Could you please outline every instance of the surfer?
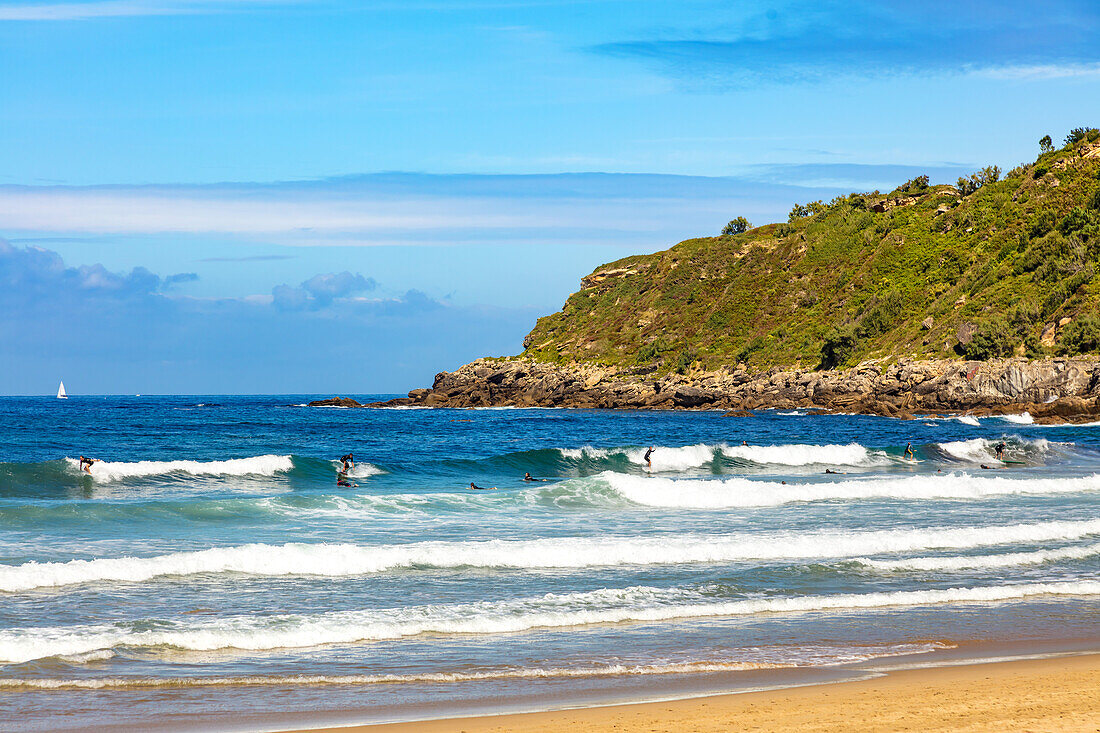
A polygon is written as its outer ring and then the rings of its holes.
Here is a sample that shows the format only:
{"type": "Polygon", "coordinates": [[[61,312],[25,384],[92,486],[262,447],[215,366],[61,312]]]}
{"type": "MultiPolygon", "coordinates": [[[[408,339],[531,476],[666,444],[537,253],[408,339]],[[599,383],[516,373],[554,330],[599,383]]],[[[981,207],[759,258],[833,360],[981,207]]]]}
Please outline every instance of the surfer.
{"type": "Polygon", "coordinates": [[[651,456],[655,449],[651,445],[647,450],[644,456],[644,459],[648,468],[652,468],[651,456]]]}
{"type": "Polygon", "coordinates": [[[349,453],[341,457],[342,468],[341,473],[346,474],[354,467],[354,457],[352,453],[349,453]]]}
{"type": "Polygon", "coordinates": [[[548,481],[548,479],[537,479],[531,476],[530,472],[525,472],[523,480],[526,482],[537,482],[548,481]]]}
{"type": "Polygon", "coordinates": [[[828,474],[838,475],[842,472],[835,471],[831,469],[827,468],[823,473],[828,474]]]}
{"type": "Polygon", "coordinates": [[[907,445],[905,449],[904,456],[909,460],[915,460],[915,455],[913,449],[912,451],[911,442],[907,442],[907,445]]]}
{"type": "Polygon", "coordinates": [[[357,487],[357,485],[348,481],[344,474],[338,474],[337,483],[337,487],[343,487],[352,488],[357,487]]]}
{"type": "Polygon", "coordinates": [[[471,482],[468,488],[472,490],[497,490],[497,487],[482,487],[478,486],[473,482],[471,482]]]}
{"type": "Polygon", "coordinates": [[[90,474],[90,469],[94,462],[95,462],[99,459],[95,459],[84,457],[82,454],[79,459],[79,465],[81,470],[85,472],[90,474]]]}
{"type": "Polygon", "coordinates": [[[998,460],[1003,460],[1004,456],[1004,452],[1007,446],[1005,442],[1001,440],[995,447],[995,453],[998,460]]]}

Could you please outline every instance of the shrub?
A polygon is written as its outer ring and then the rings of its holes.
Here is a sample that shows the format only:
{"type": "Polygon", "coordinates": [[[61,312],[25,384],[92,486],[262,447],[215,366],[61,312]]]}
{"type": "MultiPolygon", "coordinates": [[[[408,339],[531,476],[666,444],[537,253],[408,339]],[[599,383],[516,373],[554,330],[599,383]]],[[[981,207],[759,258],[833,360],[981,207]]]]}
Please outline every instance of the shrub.
{"type": "Polygon", "coordinates": [[[1059,341],[1058,353],[1070,355],[1100,351],[1100,320],[1094,315],[1085,315],[1079,317],[1066,326],[1059,341]]]}
{"type": "Polygon", "coordinates": [[[968,359],[981,360],[1010,356],[1013,352],[1017,341],[1015,331],[1001,318],[995,318],[980,325],[970,342],[963,347],[963,353],[968,359]]]}
{"type": "Polygon", "coordinates": [[[1076,293],[1078,289],[1090,281],[1094,276],[1094,271],[1091,264],[1083,270],[1063,280],[1053,287],[1043,302],[1042,311],[1045,317],[1055,312],[1062,304],[1076,293]]]}
{"type": "Polygon", "coordinates": [[[861,318],[857,331],[859,338],[872,338],[891,330],[902,313],[904,302],[902,295],[897,290],[891,290],[880,297],[876,303],[861,318]]]}
{"type": "Polygon", "coordinates": [[[843,327],[833,327],[822,342],[820,367],[826,369],[831,369],[844,364],[850,359],[855,352],[859,340],[854,328],[850,325],[843,327]]]}
{"type": "Polygon", "coordinates": [[[1056,223],[1056,219],[1054,213],[1049,210],[1043,210],[1031,223],[1028,230],[1029,237],[1033,239],[1041,237],[1045,235],[1053,229],[1056,223]]]}
{"type": "Polygon", "coordinates": [[[736,357],[736,361],[741,362],[746,362],[755,353],[762,350],[766,343],[766,338],[759,336],[741,348],[736,357]]]}
{"type": "Polygon", "coordinates": [[[812,213],[809,208],[800,204],[795,204],[789,213],[788,222],[793,222],[798,219],[807,217],[812,213]]]}
{"type": "Polygon", "coordinates": [[[920,195],[927,191],[929,187],[929,176],[925,175],[920,175],[908,181],[899,187],[898,191],[907,193],[911,195],[920,195]]]}
{"type": "Polygon", "coordinates": [[[721,233],[723,235],[733,235],[745,233],[747,231],[751,228],[750,222],[743,216],[739,216],[726,224],[721,233]]]}
{"type": "Polygon", "coordinates": [[[674,365],[674,370],[679,374],[684,374],[689,367],[699,358],[697,354],[694,350],[686,349],[680,352],[674,365]]]}
{"type": "Polygon", "coordinates": [[[1073,208],[1061,221],[1058,226],[1059,231],[1064,235],[1068,235],[1072,233],[1080,230],[1092,223],[1092,213],[1082,207],[1078,206],[1073,208]]]}
{"type": "Polygon", "coordinates": [[[1001,169],[997,166],[987,166],[968,178],[964,177],[960,177],[957,182],[957,188],[962,196],[966,196],[977,191],[981,187],[989,183],[995,183],[1000,179],[1001,173],[1001,169]]]}
{"type": "Polygon", "coordinates": [[[1046,175],[1049,171],[1049,167],[1044,164],[1040,164],[1035,166],[1032,175],[1034,179],[1039,179],[1046,175]]]}
{"type": "Polygon", "coordinates": [[[1045,135],[1039,142],[1040,148],[1042,153],[1046,153],[1053,152],[1054,148],[1052,140],[1050,135],[1045,135]]]}

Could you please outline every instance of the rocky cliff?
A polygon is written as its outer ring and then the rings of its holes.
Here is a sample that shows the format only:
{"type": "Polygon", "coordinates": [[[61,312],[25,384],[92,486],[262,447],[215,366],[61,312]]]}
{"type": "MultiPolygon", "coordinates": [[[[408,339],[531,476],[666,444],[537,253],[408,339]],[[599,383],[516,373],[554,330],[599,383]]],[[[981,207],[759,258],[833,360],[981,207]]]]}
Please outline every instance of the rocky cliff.
{"type": "Polygon", "coordinates": [[[453,372],[438,373],[431,389],[416,389],[404,397],[377,406],[411,405],[461,408],[487,406],[665,409],[723,409],[735,412],[764,408],[804,408],[908,418],[918,414],[967,412],[976,415],[1030,413],[1036,422],[1081,422],[1095,420],[1100,414],[1100,360],[1093,358],[1070,358],[1035,361],[1012,359],[983,362],[950,360],[918,361],[904,359],[888,366],[869,362],[850,369],[818,371],[778,368],[754,375],[740,368],[677,374],[660,374],[648,368],[627,369],[586,364],[554,365],[523,358],[508,359],[478,360],[453,372]]]}

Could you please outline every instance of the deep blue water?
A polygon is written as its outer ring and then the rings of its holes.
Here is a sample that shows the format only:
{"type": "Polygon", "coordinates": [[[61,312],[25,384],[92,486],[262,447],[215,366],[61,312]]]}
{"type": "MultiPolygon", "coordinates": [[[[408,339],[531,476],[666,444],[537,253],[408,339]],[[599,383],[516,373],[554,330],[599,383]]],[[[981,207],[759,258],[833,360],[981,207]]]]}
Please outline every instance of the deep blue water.
{"type": "Polygon", "coordinates": [[[623,412],[567,410],[365,410],[304,407],[313,396],[0,398],[0,726],[23,730],[163,728],[259,729],[306,721],[414,718],[460,711],[537,707],[571,701],[629,699],[840,677],[858,666],[1021,651],[1100,647],[1100,427],[1039,427],[1013,419],[898,421],[875,417],[763,412],[752,418],[726,418],[719,412],[623,412]],[[337,457],[354,452],[351,487],[337,487],[337,457]],[[98,459],[89,475],[76,467],[80,454],[98,459]]]}

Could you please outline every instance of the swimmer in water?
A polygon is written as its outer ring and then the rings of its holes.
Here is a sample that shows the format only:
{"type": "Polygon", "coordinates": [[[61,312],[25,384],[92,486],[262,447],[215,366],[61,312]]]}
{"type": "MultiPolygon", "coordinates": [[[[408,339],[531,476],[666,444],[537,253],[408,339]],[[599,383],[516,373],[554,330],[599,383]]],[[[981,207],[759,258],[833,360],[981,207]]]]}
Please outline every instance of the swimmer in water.
{"type": "Polygon", "coordinates": [[[548,481],[548,479],[537,479],[531,476],[530,472],[525,472],[523,480],[526,482],[537,482],[548,481]]]}
{"type": "Polygon", "coordinates": [[[497,490],[497,487],[482,487],[478,486],[473,482],[471,482],[468,488],[472,490],[485,490],[483,491],[492,490],[497,490]]]}

